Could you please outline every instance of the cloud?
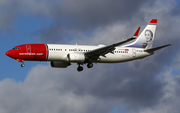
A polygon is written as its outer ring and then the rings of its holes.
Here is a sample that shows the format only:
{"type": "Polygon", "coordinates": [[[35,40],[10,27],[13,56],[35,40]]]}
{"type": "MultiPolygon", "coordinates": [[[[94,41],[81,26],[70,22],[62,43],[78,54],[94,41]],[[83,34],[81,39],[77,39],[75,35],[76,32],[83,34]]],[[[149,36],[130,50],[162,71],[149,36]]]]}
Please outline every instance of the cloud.
{"type": "Polygon", "coordinates": [[[93,26],[102,25],[113,22],[119,20],[124,20],[128,18],[131,18],[139,9],[142,4],[144,4],[144,1],[142,0],[135,1],[129,0],[125,1],[119,0],[110,0],[112,1],[106,0],[94,0],[88,1],[80,0],[76,1],[70,0],[63,0],[61,3],[60,11],[66,16],[72,18],[77,19],[77,26],[80,27],[85,28],[93,26]],[[135,3],[136,5],[136,7],[132,7],[134,6],[135,3]]]}
{"type": "MultiPolygon", "coordinates": [[[[126,1],[118,0],[120,1],[114,0],[111,1],[107,0],[98,0],[88,1],[80,0],[76,1],[70,0],[62,0],[60,5],[59,8],[54,11],[53,16],[56,22],[55,23],[49,30],[43,29],[45,30],[39,31],[38,33],[42,39],[44,41],[57,42],[56,38],[52,38],[52,40],[50,41],[49,35],[58,34],[59,38],[59,42],[60,41],[64,43],[64,39],[68,37],[72,38],[72,39],[70,40],[79,39],[78,35],[76,36],[78,37],[73,37],[71,36],[76,34],[88,34],[92,32],[100,27],[104,27],[113,24],[115,24],[120,21],[127,23],[126,19],[132,18],[135,14],[136,15],[141,5],[145,2],[141,0],[136,1],[128,0],[130,1],[126,1]],[[42,31],[46,31],[45,35],[42,31]],[[134,7],[135,2],[136,3],[136,7],[134,7]]],[[[68,41],[67,39],[65,43],[69,42],[68,41]]]]}
{"type": "Polygon", "coordinates": [[[2,29],[6,29],[10,27],[15,19],[20,15],[33,16],[40,16],[44,17],[51,18],[57,22],[55,23],[66,25],[63,27],[67,26],[68,22],[73,21],[77,22],[73,24],[77,26],[75,27],[78,29],[82,27],[83,29],[92,26],[90,25],[95,26],[98,24],[105,24],[114,21],[119,20],[119,18],[124,19],[128,18],[126,17],[131,17],[134,13],[134,12],[138,11],[140,5],[144,3],[143,0],[134,1],[130,0],[126,1],[118,0],[120,1],[114,0],[111,1],[107,0],[94,0],[90,1],[86,0],[87,1],[81,0],[76,1],[70,0],[63,0],[59,1],[55,0],[51,1],[47,0],[30,0],[32,1],[24,0],[14,0],[13,2],[9,0],[1,0],[0,3],[1,10],[0,13],[2,17],[1,18],[0,28],[2,29]],[[132,7],[135,2],[137,7],[132,7]],[[125,11],[129,13],[127,13],[123,12],[125,11]],[[119,16],[122,15],[124,16],[119,16]]]}
{"type": "Polygon", "coordinates": [[[158,20],[157,28],[155,36],[155,46],[171,43],[173,44],[172,46],[161,50],[155,53],[154,55],[147,58],[126,63],[116,64],[97,64],[91,69],[84,69],[84,71],[80,73],[76,71],[77,66],[73,65],[65,69],[55,69],[48,66],[39,65],[31,69],[24,82],[16,82],[10,79],[6,79],[0,82],[0,112],[8,113],[15,112],[23,113],[26,112],[44,112],[67,113],[71,112],[78,113],[109,113],[114,106],[123,105],[127,105],[127,112],[131,113],[142,113],[146,112],[150,113],[155,112],[180,112],[178,107],[179,103],[179,74],[174,75],[172,72],[174,68],[179,69],[179,52],[177,49],[179,46],[179,15],[174,13],[177,9],[176,1],[169,0],[163,1],[160,0],[149,2],[138,1],[136,7],[134,1],[132,1],[128,4],[129,1],[125,2],[119,1],[105,1],[101,4],[102,0],[96,1],[83,1],[75,2],[71,0],[62,1],[60,4],[55,4],[56,8],[47,1],[36,1],[22,2],[28,8],[22,12],[17,11],[17,14],[27,12],[27,14],[44,16],[49,18],[53,18],[56,21],[50,27],[42,29],[35,33],[45,42],[60,42],[92,44],[104,43],[105,44],[111,44],[117,41],[131,37],[139,26],[145,27],[145,25],[151,18],[157,18],[158,20]]]}
{"type": "MultiPolygon", "coordinates": [[[[97,112],[105,112],[110,109],[115,102],[114,100],[110,102],[109,99],[98,99],[98,98],[91,95],[87,94],[83,96],[78,95],[74,92],[76,88],[74,88],[79,86],[75,83],[75,87],[73,88],[71,83],[75,82],[77,81],[69,81],[72,79],[71,77],[77,78],[77,76],[73,74],[73,72],[69,73],[67,69],[67,71],[63,71],[62,69],[53,69],[48,66],[44,66],[40,65],[41,66],[34,67],[28,75],[26,79],[23,83],[16,83],[14,80],[6,79],[0,82],[0,88],[1,92],[0,94],[1,98],[0,99],[2,103],[0,105],[0,112],[8,113],[15,112],[20,112],[18,113],[24,112],[28,113],[33,112],[35,113],[40,112],[46,112],[44,113],[52,112],[57,113],[61,112],[66,113],[72,112],[77,113],[82,113],[86,112],[89,113],[94,111],[97,112]],[[52,72],[53,76],[49,76],[52,72]],[[71,87],[68,87],[69,83],[71,87]],[[94,106],[97,104],[99,106],[94,106]],[[104,107],[105,104],[107,108],[104,107]],[[43,71],[46,70],[48,71],[43,71]]],[[[81,77],[86,78],[87,81],[82,81],[84,82],[88,82],[87,76],[80,74],[78,78],[81,76],[81,77]]],[[[87,84],[83,84],[87,86],[89,85],[87,84]]]]}
{"type": "MultiPolygon", "coordinates": [[[[65,38],[69,37],[71,41],[72,40],[73,40],[72,36],[75,34],[79,33],[81,34],[85,33],[90,34],[88,33],[99,27],[103,27],[119,21],[123,22],[127,22],[127,19],[131,18],[136,15],[139,11],[141,5],[145,4],[145,2],[142,0],[135,1],[131,0],[126,1],[118,0],[111,0],[113,1],[105,0],[90,0],[92,1],[85,0],[87,1],[81,0],[76,1],[70,0],[64,0],[58,1],[54,0],[53,2],[48,0],[42,1],[35,1],[37,0],[27,1],[22,0],[18,1],[14,1],[20,7],[16,10],[14,5],[11,9],[17,12],[15,15],[20,14],[18,15],[33,16],[39,16],[52,19],[54,22],[49,28],[45,28],[38,31],[34,33],[36,35],[41,38],[43,42],[48,43],[56,43],[58,42],[67,43],[69,40],[65,38]],[[134,7],[134,4],[136,4],[136,7],[134,7]]],[[[14,18],[16,20],[15,16],[11,16],[12,20],[9,22],[12,22],[14,18]]],[[[146,3],[151,3],[151,1],[147,2],[146,3]]],[[[8,14],[12,12],[10,12],[5,13],[8,14]]],[[[6,25],[9,26],[8,22],[6,25]]]]}
{"type": "Polygon", "coordinates": [[[161,91],[164,93],[162,97],[161,96],[158,102],[158,105],[151,108],[147,108],[142,110],[140,113],[145,113],[143,112],[150,113],[154,113],[154,112],[158,113],[162,113],[162,112],[166,113],[170,112],[177,113],[180,111],[179,107],[178,107],[180,103],[179,102],[179,90],[180,92],[179,86],[178,88],[180,81],[179,83],[180,78],[179,74],[175,76],[171,76],[172,70],[173,69],[167,69],[167,70],[161,73],[163,75],[161,79],[162,80],[166,83],[164,86],[163,90],[161,91]]]}
{"type": "MultiPolygon", "coordinates": [[[[167,111],[165,113],[172,110],[178,110],[174,108],[177,108],[170,105],[178,104],[179,93],[179,75],[176,77],[171,77],[171,69],[168,69],[157,75],[145,74],[136,71],[141,71],[139,70],[124,71],[131,66],[124,64],[113,66],[105,65],[105,66],[101,64],[90,70],[86,70],[81,73],[77,72],[74,65],[65,69],[57,69],[46,66],[40,65],[33,67],[27,76],[24,82],[17,82],[10,79],[6,79],[0,82],[0,112],[9,113],[14,112],[25,113],[35,112],[33,113],[42,112],[52,112],[57,113],[61,112],[66,113],[72,112],[77,113],[92,113],[92,112],[96,113],[103,112],[107,113],[116,105],[123,104],[128,105],[127,111],[135,113],[139,111],[143,113],[144,112],[154,112],[161,111],[159,112],[165,111],[164,109],[165,107],[167,111]]],[[[147,69],[146,67],[140,69],[147,69]]]]}

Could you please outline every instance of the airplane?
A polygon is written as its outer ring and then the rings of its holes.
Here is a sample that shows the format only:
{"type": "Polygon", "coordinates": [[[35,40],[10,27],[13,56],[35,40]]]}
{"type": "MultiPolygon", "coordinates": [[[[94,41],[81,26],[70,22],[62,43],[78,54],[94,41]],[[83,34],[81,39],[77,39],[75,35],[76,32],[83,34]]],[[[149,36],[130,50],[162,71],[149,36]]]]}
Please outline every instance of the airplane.
{"type": "Polygon", "coordinates": [[[153,48],[152,47],[154,39],[155,31],[156,29],[157,19],[152,19],[147,25],[138,37],[140,26],[137,30],[134,35],[130,38],[120,42],[109,45],[103,45],[101,44],[97,46],[89,45],[74,45],[52,44],[25,44],[17,46],[16,46],[12,49],[6,52],[6,55],[12,58],[16,61],[21,62],[21,67],[25,67],[24,61],[49,61],[51,66],[51,67],[58,68],[66,68],[72,64],[72,63],[76,63],[78,64],[78,68],[77,69],[80,73],[83,69],[82,65],[87,64],[88,69],[93,67],[93,63],[118,63],[136,60],[138,59],[142,59],[149,56],[154,54],[155,51],[171,45],[172,44],[169,44],[153,48]],[[130,43],[128,44],[124,44],[128,42],[130,43]],[[133,42],[131,41],[136,40],[133,42]]]}

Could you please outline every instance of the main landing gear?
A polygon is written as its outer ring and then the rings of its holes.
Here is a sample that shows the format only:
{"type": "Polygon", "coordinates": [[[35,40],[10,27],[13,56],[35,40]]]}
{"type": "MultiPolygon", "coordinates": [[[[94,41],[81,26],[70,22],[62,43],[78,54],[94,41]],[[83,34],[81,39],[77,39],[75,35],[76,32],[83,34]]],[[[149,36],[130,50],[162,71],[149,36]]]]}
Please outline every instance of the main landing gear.
{"type": "Polygon", "coordinates": [[[88,63],[87,66],[88,68],[92,68],[93,66],[93,64],[92,63],[88,63]]]}
{"type": "MultiPolygon", "coordinates": [[[[80,71],[78,72],[83,71],[83,67],[81,65],[83,64],[78,64],[77,72],[78,71],[80,71]]],[[[88,63],[87,66],[88,68],[92,68],[93,66],[93,64],[92,63],[88,63]]]]}
{"type": "Polygon", "coordinates": [[[24,67],[25,66],[24,61],[23,59],[15,59],[15,61],[20,62],[22,62],[21,67],[24,67]]]}
{"type": "Polygon", "coordinates": [[[79,72],[83,70],[83,67],[79,65],[77,69],[79,72]]]}

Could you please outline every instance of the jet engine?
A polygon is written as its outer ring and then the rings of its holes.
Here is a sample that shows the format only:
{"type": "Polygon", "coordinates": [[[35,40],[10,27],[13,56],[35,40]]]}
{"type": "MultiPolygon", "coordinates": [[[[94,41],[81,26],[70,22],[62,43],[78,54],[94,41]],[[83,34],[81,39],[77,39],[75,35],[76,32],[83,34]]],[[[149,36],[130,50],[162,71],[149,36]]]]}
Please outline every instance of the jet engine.
{"type": "Polygon", "coordinates": [[[66,68],[71,65],[69,62],[63,62],[51,61],[51,67],[60,68],[66,68]]]}

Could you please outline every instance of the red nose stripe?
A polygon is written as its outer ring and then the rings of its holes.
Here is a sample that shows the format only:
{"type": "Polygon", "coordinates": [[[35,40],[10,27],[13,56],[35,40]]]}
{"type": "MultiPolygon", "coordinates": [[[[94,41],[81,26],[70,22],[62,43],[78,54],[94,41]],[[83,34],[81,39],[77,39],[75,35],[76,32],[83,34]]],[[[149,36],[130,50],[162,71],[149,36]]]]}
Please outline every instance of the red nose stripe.
{"type": "Polygon", "coordinates": [[[6,55],[12,58],[17,59],[27,60],[36,61],[45,61],[47,57],[47,48],[45,44],[23,44],[25,45],[20,45],[13,48],[17,48],[19,49],[15,49],[9,50],[7,53],[6,51],[6,55]]]}
{"type": "Polygon", "coordinates": [[[43,61],[45,61],[47,57],[47,48],[45,44],[27,44],[22,46],[25,46],[26,50],[25,51],[27,52],[23,52],[19,53],[19,57],[20,56],[24,57],[21,59],[28,60],[43,61]]]}

